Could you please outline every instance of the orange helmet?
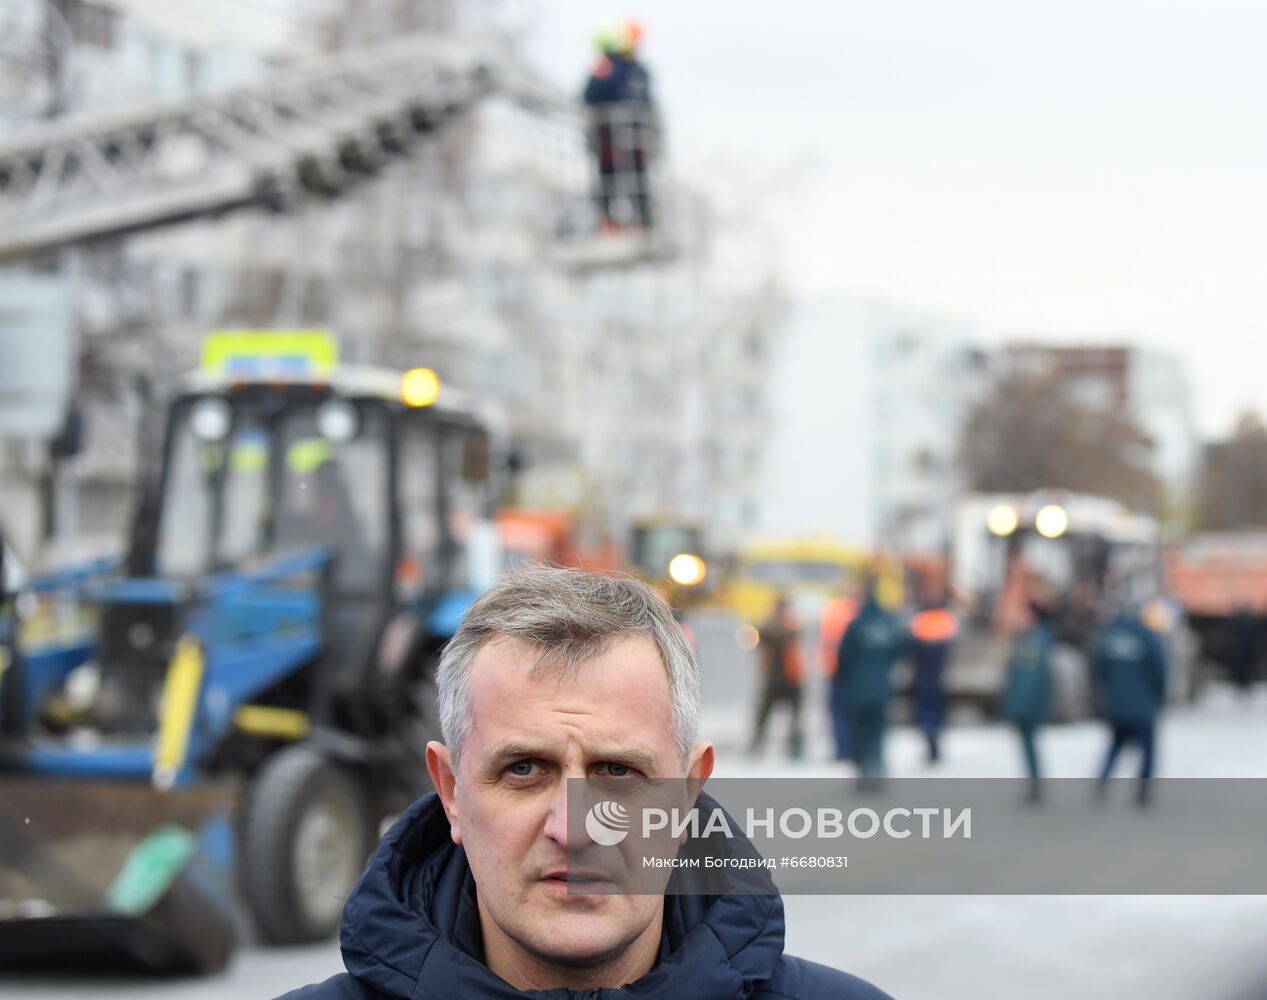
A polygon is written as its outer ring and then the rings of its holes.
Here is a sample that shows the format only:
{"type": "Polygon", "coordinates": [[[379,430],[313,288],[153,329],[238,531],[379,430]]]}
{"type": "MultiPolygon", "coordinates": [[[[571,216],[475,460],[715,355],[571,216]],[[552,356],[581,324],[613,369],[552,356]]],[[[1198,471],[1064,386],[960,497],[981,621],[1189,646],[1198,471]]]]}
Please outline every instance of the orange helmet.
{"type": "Polygon", "coordinates": [[[630,52],[635,51],[643,40],[644,30],[641,22],[635,19],[629,19],[622,26],[620,34],[623,50],[630,52]]]}

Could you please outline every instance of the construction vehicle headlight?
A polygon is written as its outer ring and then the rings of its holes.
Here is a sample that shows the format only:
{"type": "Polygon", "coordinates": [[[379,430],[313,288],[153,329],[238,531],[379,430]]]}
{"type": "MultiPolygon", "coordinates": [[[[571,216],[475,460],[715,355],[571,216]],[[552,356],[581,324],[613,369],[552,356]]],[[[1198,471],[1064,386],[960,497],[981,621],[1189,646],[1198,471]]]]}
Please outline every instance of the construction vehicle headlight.
{"type": "Polygon", "coordinates": [[[987,518],[987,526],[991,534],[1000,537],[1008,537],[1016,531],[1019,521],[1016,511],[1010,506],[1004,504],[994,507],[990,512],[987,518]]]}
{"type": "Polygon", "coordinates": [[[356,407],[348,401],[336,399],[327,401],[318,410],[316,415],[317,427],[321,435],[327,440],[340,444],[353,440],[359,429],[359,417],[356,407]]]}
{"type": "Polygon", "coordinates": [[[1051,539],[1055,539],[1064,535],[1069,526],[1069,517],[1064,508],[1058,505],[1053,504],[1043,507],[1037,514],[1035,520],[1035,527],[1042,536],[1051,539]]]}
{"type": "Polygon", "coordinates": [[[704,560],[698,556],[690,553],[679,553],[670,560],[668,570],[670,579],[677,584],[684,586],[694,586],[700,583],[705,577],[707,570],[704,560]]]}
{"type": "Polygon", "coordinates": [[[224,399],[217,397],[206,397],[199,400],[193,405],[190,415],[190,426],[195,436],[200,440],[206,442],[218,442],[224,440],[229,432],[232,420],[232,413],[229,405],[224,399]]]}
{"type": "Polygon", "coordinates": [[[412,407],[424,407],[432,405],[437,401],[440,390],[440,380],[435,371],[429,368],[418,368],[407,371],[401,378],[401,396],[404,403],[412,407]]]}

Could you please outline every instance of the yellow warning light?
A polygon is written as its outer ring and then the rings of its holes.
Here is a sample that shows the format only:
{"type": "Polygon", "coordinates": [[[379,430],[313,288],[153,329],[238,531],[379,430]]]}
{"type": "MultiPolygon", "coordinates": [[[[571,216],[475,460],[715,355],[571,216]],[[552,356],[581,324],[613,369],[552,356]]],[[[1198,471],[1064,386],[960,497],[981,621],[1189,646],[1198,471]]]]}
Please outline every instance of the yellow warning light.
{"type": "Polygon", "coordinates": [[[1010,506],[1004,504],[994,507],[990,512],[987,518],[987,527],[992,534],[999,537],[1008,537],[1015,532],[1019,524],[1019,519],[1015,510],[1010,506]]]}
{"type": "Polygon", "coordinates": [[[744,651],[755,649],[760,640],[759,632],[752,624],[742,624],[736,629],[735,636],[735,641],[738,647],[744,651]]]}
{"type": "Polygon", "coordinates": [[[1054,503],[1041,508],[1035,519],[1035,526],[1039,533],[1048,539],[1055,539],[1064,535],[1069,528],[1069,517],[1064,508],[1054,503]]]}
{"type": "Polygon", "coordinates": [[[440,380],[435,371],[428,368],[409,369],[401,378],[401,396],[404,403],[412,407],[424,407],[432,405],[437,401],[440,389],[440,380]]]}
{"type": "Polygon", "coordinates": [[[675,583],[685,586],[694,586],[700,583],[705,577],[707,570],[704,560],[698,556],[690,553],[679,553],[670,560],[668,570],[670,579],[675,583]]]}

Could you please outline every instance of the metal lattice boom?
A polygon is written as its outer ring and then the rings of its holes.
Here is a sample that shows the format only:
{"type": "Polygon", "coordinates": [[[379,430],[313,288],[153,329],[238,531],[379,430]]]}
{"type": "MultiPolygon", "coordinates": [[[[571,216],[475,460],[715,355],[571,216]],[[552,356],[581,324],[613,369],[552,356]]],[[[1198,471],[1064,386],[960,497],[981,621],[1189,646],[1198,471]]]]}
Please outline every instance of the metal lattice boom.
{"type": "Polygon", "coordinates": [[[0,260],[10,260],[94,240],[254,206],[284,207],[293,197],[336,195],[485,97],[497,93],[545,113],[574,113],[572,105],[493,40],[411,36],[371,50],[335,54],[314,64],[283,71],[229,91],[125,110],[79,114],[0,140],[0,260]]]}

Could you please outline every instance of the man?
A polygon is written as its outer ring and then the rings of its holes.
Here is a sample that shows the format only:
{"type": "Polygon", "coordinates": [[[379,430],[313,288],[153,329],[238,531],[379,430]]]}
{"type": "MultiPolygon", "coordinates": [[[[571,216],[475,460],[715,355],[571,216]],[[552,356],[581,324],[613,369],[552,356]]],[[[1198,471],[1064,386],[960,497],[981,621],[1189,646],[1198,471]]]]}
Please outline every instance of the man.
{"type": "Polygon", "coordinates": [[[877,786],[884,777],[883,745],[891,692],[891,674],[906,644],[905,632],[897,617],[886,610],[878,601],[874,580],[864,583],[862,607],[846,629],[839,648],[833,687],[833,704],[843,704],[859,777],[859,785],[864,788],[877,786]]]}
{"type": "Polygon", "coordinates": [[[850,760],[853,756],[852,746],[849,738],[847,712],[843,699],[843,691],[835,682],[839,649],[845,630],[857,613],[857,602],[851,597],[841,596],[828,601],[823,609],[820,625],[820,658],[825,676],[829,678],[831,696],[829,704],[831,724],[835,744],[836,760],[850,760]]]}
{"type": "Polygon", "coordinates": [[[644,229],[652,225],[652,215],[647,170],[655,154],[658,122],[652,96],[650,75],[638,58],[638,48],[642,35],[641,25],[631,21],[614,34],[602,32],[596,40],[599,59],[588,80],[582,97],[591,116],[591,144],[596,157],[598,170],[598,202],[605,230],[619,229],[622,224],[636,220],[644,229]]]}
{"type": "Polygon", "coordinates": [[[1145,625],[1138,614],[1132,611],[1123,611],[1111,621],[1100,637],[1095,649],[1094,674],[1101,688],[1105,714],[1111,730],[1111,741],[1100,775],[1100,791],[1104,790],[1120,751],[1128,743],[1136,743],[1142,752],[1137,800],[1140,805],[1147,805],[1153,768],[1156,720],[1165,698],[1166,684],[1165,652],[1159,636],[1145,625]]]}
{"type": "Polygon", "coordinates": [[[1049,720],[1051,701],[1051,659],[1055,644],[1052,606],[1045,598],[1033,598],[1030,603],[1031,624],[1017,636],[1010,655],[1001,704],[1001,716],[1015,727],[1019,738],[1029,783],[1025,801],[1033,805],[1041,801],[1041,769],[1037,743],[1038,730],[1049,720]]]}
{"type": "Polygon", "coordinates": [[[781,596],[769,621],[765,622],[760,631],[759,655],[763,672],[762,686],[750,751],[754,755],[760,751],[769,717],[775,705],[786,704],[790,712],[788,754],[794,759],[800,759],[803,753],[803,737],[801,727],[801,697],[804,674],[804,662],[799,635],[800,624],[786,598],[781,596]]]}
{"type": "Polygon", "coordinates": [[[442,656],[438,678],[443,743],[429,743],[428,768],[437,791],[414,804],[391,828],[344,909],[342,943],[348,973],[288,995],[295,1000],[389,998],[513,998],[528,990],[541,997],[841,998],[880,1000],[885,994],[850,975],[784,955],[782,905],[777,896],[591,895],[568,891],[567,855],[587,834],[567,824],[567,778],[706,780],[714,767],[713,746],[698,739],[699,681],[694,656],[667,606],[651,589],[630,579],[560,569],[528,568],[513,573],[474,604],[442,656]]]}
{"type": "Polygon", "coordinates": [[[940,737],[944,722],[945,704],[943,676],[958,629],[958,622],[953,612],[948,609],[944,594],[930,593],[923,602],[922,608],[911,620],[911,656],[914,666],[913,694],[917,721],[924,733],[927,745],[927,758],[930,765],[938,763],[941,758],[940,737]]]}
{"type": "Polygon", "coordinates": [[[1243,697],[1248,697],[1252,692],[1252,685],[1257,672],[1258,634],[1259,630],[1258,621],[1250,607],[1243,603],[1237,606],[1229,623],[1231,638],[1231,677],[1243,697]]]}

